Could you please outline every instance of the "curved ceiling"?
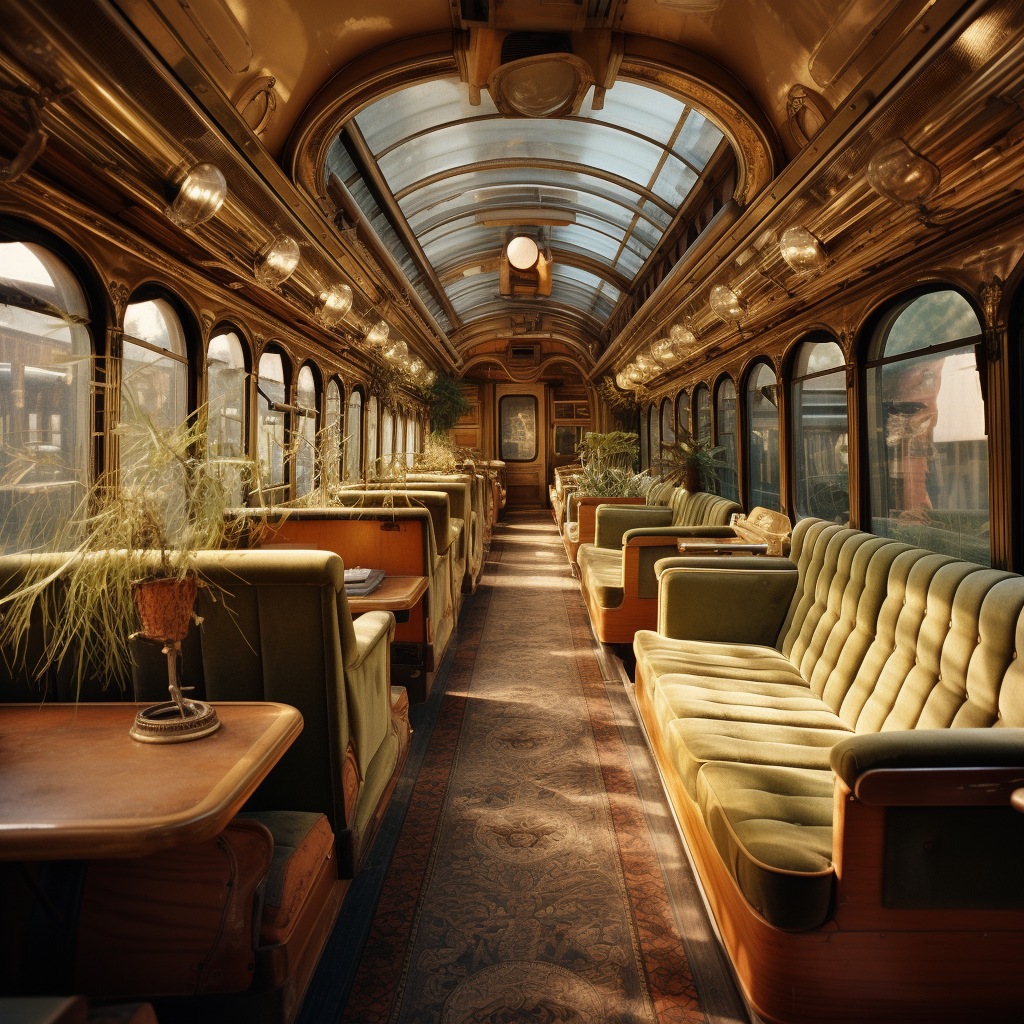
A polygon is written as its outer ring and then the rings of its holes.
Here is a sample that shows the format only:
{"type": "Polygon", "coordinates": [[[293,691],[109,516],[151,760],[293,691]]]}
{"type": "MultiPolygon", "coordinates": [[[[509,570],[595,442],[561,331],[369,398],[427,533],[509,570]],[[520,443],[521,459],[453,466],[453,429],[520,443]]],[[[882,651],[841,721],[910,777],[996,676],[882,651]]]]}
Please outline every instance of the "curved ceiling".
{"type": "Polygon", "coordinates": [[[432,297],[435,317],[451,331],[499,311],[561,307],[598,331],[668,229],[711,158],[725,141],[719,128],[682,99],[637,82],[617,81],[596,110],[592,88],[575,117],[503,118],[485,92],[478,105],[471,105],[467,86],[454,77],[414,84],[368,104],[346,124],[327,153],[324,175],[341,180],[383,240],[400,250],[400,261],[417,290],[445,292],[432,297]],[[545,244],[553,260],[551,298],[503,299],[499,292],[498,262],[511,224],[545,244]],[[397,236],[413,235],[437,283],[432,290],[397,236]],[[390,194],[374,197],[374,187],[390,194]]]}

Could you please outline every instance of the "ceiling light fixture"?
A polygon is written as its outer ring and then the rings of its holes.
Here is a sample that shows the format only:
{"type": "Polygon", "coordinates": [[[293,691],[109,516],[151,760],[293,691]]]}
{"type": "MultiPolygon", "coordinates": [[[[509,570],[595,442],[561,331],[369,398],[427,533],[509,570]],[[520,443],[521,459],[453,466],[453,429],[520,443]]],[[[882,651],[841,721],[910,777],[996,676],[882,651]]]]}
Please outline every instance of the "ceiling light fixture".
{"type": "Polygon", "coordinates": [[[202,163],[193,167],[182,182],[175,198],[165,212],[174,223],[183,228],[195,227],[211,219],[219,211],[227,196],[228,190],[226,180],[221,170],[211,163],[202,163]]]}
{"type": "Polygon", "coordinates": [[[780,254],[789,267],[799,275],[809,274],[819,270],[824,266],[826,258],[824,249],[817,237],[801,224],[795,224],[783,231],[779,244],[780,254]]]}
{"type": "Polygon", "coordinates": [[[319,319],[327,327],[338,326],[352,307],[353,299],[352,288],[342,283],[320,293],[319,319]]]}
{"type": "Polygon", "coordinates": [[[365,336],[365,340],[371,348],[384,348],[388,342],[389,334],[389,325],[383,320],[379,320],[370,327],[365,336]]]}
{"type": "Polygon", "coordinates": [[[254,269],[257,280],[266,287],[272,288],[281,284],[291,276],[300,261],[300,250],[298,242],[289,236],[279,235],[270,242],[257,257],[254,269]]]}
{"type": "Polygon", "coordinates": [[[869,162],[867,170],[867,181],[872,189],[887,199],[902,205],[913,205],[922,203],[934,192],[940,182],[940,172],[937,166],[913,150],[902,139],[896,138],[888,141],[875,150],[869,162]]]}
{"type": "Polygon", "coordinates": [[[401,363],[404,358],[408,356],[408,346],[406,342],[400,339],[394,339],[388,344],[384,350],[384,358],[390,362],[395,363],[401,363]]]}
{"type": "Polygon", "coordinates": [[[642,353],[637,357],[635,365],[640,372],[644,381],[648,380],[657,375],[660,369],[659,365],[650,353],[642,353]]]}
{"type": "Polygon", "coordinates": [[[534,239],[525,235],[514,236],[509,242],[506,251],[509,262],[516,270],[525,271],[533,268],[537,263],[540,254],[538,246],[534,239]]]}
{"type": "Polygon", "coordinates": [[[724,285],[717,285],[710,291],[709,303],[713,313],[722,321],[728,323],[735,323],[743,319],[746,314],[746,307],[744,303],[733,289],[724,285]]]}

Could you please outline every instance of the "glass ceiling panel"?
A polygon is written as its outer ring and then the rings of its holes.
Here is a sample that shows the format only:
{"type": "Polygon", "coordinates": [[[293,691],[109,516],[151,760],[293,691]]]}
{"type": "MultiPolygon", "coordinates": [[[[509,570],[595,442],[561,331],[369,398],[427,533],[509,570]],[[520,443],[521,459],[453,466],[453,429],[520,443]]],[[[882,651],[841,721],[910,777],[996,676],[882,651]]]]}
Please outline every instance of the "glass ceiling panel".
{"type": "MultiPolygon", "coordinates": [[[[471,171],[457,175],[452,175],[417,190],[404,197],[398,204],[407,218],[413,218],[419,212],[451,199],[462,196],[467,207],[473,205],[475,192],[500,185],[521,187],[526,183],[542,188],[559,186],[584,192],[592,192],[607,199],[625,203],[635,210],[639,208],[639,197],[637,193],[618,185],[582,172],[527,168],[499,168],[485,171],[471,171]]],[[[656,223],[662,233],[671,222],[672,214],[649,202],[643,205],[643,212],[656,223]]]]}
{"type": "Polygon", "coordinates": [[[686,104],[679,99],[635,83],[619,80],[605,95],[603,110],[593,111],[594,89],[590,90],[581,107],[579,116],[598,121],[621,125],[648,137],[663,145],[668,145],[679,121],[686,110],[686,104]]]}
{"type": "Polygon", "coordinates": [[[438,273],[443,275],[453,265],[469,261],[477,255],[495,258],[500,254],[502,247],[501,228],[489,227],[470,223],[462,228],[440,236],[431,242],[421,242],[425,254],[438,273]]]}
{"type": "MultiPolygon", "coordinates": [[[[393,191],[399,192],[420,180],[456,167],[498,159],[557,160],[596,168],[645,185],[649,182],[665,153],[663,149],[606,125],[575,121],[518,118],[489,120],[459,124],[414,139],[394,149],[380,159],[379,166],[393,191]]],[[[682,170],[689,170],[673,156],[667,160],[682,170]]]]}
{"type": "Polygon", "coordinates": [[[721,131],[711,122],[696,111],[691,111],[685,122],[673,149],[684,159],[700,168],[704,167],[724,137],[721,131]]]}
{"type": "Polygon", "coordinates": [[[499,291],[499,274],[495,272],[474,274],[464,277],[449,284],[446,288],[447,295],[460,318],[475,305],[500,298],[499,291]]]}

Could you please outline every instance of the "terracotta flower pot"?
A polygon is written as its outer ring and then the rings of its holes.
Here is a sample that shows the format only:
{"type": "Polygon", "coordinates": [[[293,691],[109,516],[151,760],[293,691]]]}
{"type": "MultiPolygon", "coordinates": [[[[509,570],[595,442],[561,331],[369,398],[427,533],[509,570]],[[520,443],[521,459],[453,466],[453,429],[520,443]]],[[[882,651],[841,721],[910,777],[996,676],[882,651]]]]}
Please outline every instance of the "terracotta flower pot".
{"type": "Polygon", "coordinates": [[[197,592],[197,582],[195,576],[190,575],[180,579],[159,579],[143,581],[133,585],[132,596],[141,624],[141,634],[147,639],[162,643],[174,643],[183,640],[187,635],[197,592]]]}

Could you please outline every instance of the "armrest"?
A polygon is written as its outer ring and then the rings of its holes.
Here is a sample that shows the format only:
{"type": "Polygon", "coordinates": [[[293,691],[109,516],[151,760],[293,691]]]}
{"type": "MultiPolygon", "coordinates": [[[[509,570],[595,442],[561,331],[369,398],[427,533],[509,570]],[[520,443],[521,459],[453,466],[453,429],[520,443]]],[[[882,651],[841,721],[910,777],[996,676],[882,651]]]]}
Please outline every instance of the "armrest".
{"type": "Polygon", "coordinates": [[[831,750],[830,761],[836,774],[862,803],[886,806],[950,806],[1008,804],[1013,791],[1024,785],[1024,728],[964,728],[897,731],[859,735],[842,740],[831,750]]]}
{"type": "Polygon", "coordinates": [[[774,646],[787,614],[796,589],[799,573],[797,566],[789,559],[754,556],[665,558],[655,562],[655,572],[659,580],[658,603],[658,632],[669,638],[774,646]]]}
{"type": "Polygon", "coordinates": [[[393,638],[395,629],[395,617],[390,611],[375,610],[363,614],[352,621],[356,637],[357,654],[354,660],[345,663],[345,671],[357,670],[361,666],[377,645],[385,640],[389,642],[393,638]]]}
{"type": "Polygon", "coordinates": [[[601,504],[596,511],[596,521],[595,542],[597,546],[617,550],[622,547],[624,534],[630,530],[638,528],[667,527],[671,525],[672,509],[663,506],[625,505],[601,504]]]}
{"type": "Polygon", "coordinates": [[[646,536],[666,538],[665,543],[675,547],[671,542],[676,539],[715,539],[736,538],[735,531],[730,527],[704,526],[694,527],[665,525],[630,529],[623,535],[623,545],[627,544],[637,538],[646,536]]]}

